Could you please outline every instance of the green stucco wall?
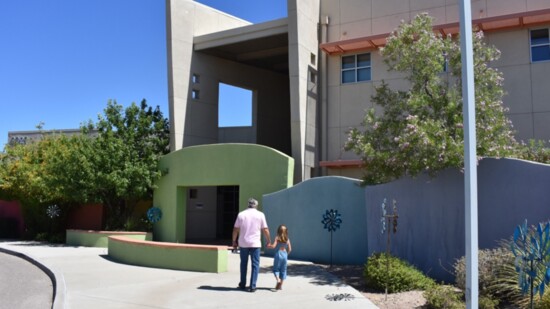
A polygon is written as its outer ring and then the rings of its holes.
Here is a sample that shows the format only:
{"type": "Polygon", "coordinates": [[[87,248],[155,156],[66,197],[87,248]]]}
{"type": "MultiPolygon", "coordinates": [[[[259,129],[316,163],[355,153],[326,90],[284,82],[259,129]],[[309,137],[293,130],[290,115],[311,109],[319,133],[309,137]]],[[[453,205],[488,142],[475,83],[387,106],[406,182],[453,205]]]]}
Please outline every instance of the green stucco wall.
{"type": "Polygon", "coordinates": [[[76,230],[66,230],[66,244],[70,246],[98,247],[107,248],[108,246],[108,236],[123,236],[134,239],[139,240],[152,240],[152,234],[143,232],[136,232],[98,231],[76,230]]]}
{"type": "Polygon", "coordinates": [[[179,244],[168,244],[146,241],[133,241],[127,237],[109,237],[108,248],[108,255],[117,261],[129,264],[150,267],[191,271],[212,272],[216,273],[227,272],[228,251],[227,247],[219,246],[203,246],[179,244]]]}
{"type": "Polygon", "coordinates": [[[259,209],[263,209],[261,199],[263,195],[291,187],[293,179],[294,159],[278,151],[268,147],[254,144],[213,144],[187,147],[164,156],[160,161],[159,168],[168,172],[156,182],[157,188],[154,192],[153,204],[162,210],[163,216],[161,220],[154,225],[155,240],[181,243],[185,241],[186,207],[186,196],[188,187],[208,186],[239,186],[239,201],[240,209],[246,208],[248,197],[253,197],[260,201],[259,209]]]}

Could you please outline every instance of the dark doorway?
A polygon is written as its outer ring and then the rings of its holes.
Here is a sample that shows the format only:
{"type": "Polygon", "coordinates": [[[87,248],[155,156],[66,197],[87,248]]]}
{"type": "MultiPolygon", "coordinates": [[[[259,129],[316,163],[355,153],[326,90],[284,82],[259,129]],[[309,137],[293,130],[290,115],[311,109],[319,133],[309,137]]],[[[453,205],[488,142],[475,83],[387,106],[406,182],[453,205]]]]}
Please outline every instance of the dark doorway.
{"type": "Polygon", "coordinates": [[[230,240],[232,236],[232,232],[235,220],[239,211],[239,186],[217,186],[217,225],[216,234],[218,240],[230,240]]]}

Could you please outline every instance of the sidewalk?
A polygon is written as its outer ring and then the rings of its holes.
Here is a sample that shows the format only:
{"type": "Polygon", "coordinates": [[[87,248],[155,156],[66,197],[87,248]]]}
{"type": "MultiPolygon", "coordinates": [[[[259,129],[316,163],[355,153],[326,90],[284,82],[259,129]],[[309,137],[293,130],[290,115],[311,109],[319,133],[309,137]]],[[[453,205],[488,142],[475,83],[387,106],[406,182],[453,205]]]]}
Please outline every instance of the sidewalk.
{"type": "Polygon", "coordinates": [[[281,291],[274,291],[275,280],[271,272],[272,258],[261,256],[261,268],[255,293],[245,292],[236,288],[239,280],[239,255],[229,253],[228,272],[218,274],[158,269],[123,264],[110,260],[106,248],[96,248],[57,246],[33,242],[0,242],[1,248],[22,253],[39,262],[52,271],[56,279],[56,297],[54,308],[73,308],[77,309],[98,308],[230,308],[242,307],[263,308],[378,308],[353,288],[343,284],[337,278],[310,263],[289,260],[288,276],[281,291]],[[341,300],[336,301],[327,299],[338,295],[341,300]]]}

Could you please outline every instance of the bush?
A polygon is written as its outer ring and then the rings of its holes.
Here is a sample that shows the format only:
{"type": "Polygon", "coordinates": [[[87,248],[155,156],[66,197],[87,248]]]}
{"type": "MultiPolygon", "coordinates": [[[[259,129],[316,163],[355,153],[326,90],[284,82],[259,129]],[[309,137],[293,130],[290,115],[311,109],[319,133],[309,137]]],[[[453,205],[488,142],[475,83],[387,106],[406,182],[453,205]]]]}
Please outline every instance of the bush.
{"type": "Polygon", "coordinates": [[[451,286],[447,285],[434,285],[426,290],[423,294],[427,302],[428,308],[437,309],[461,309],[465,308],[465,304],[462,300],[463,296],[462,292],[451,286]]]}
{"type": "Polygon", "coordinates": [[[35,236],[34,240],[38,241],[51,243],[54,244],[60,244],[65,243],[65,239],[66,237],[64,233],[55,233],[41,232],[43,233],[39,233],[35,236]]]}
{"type": "MultiPolygon", "coordinates": [[[[498,248],[479,250],[478,261],[478,266],[480,305],[481,308],[481,298],[486,298],[494,300],[497,299],[501,302],[514,304],[519,307],[525,306],[528,302],[528,298],[521,294],[518,282],[518,274],[515,268],[514,261],[514,257],[510,250],[510,241],[502,240],[498,248]]],[[[465,257],[463,257],[454,264],[455,278],[457,287],[464,291],[465,289],[465,257]]],[[[488,308],[493,308],[487,303],[488,308]]]]}
{"type": "Polygon", "coordinates": [[[537,309],[550,309],[550,292],[545,292],[542,298],[536,297],[535,300],[536,300],[535,307],[537,309]]]}
{"type": "MultiPolygon", "coordinates": [[[[503,265],[514,265],[514,257],[509,248],[502,246],[495,249],[487,249],[479,250],[478,259],[479,290],[481,295],[487,294],[488,287],[494,285],[494,282],[498,280],[498,276],[501,272],[503,265]]],[[[455,279],[457,287],[464,291],[465,289],[465,256],[456,261],[454,265],[455,275],[455,279]]]]}
{"type": "Polygon", "coordinates": [[[496,299],[492,297],[488,296],[479,296],[478,301],[478,305],[480,309],[494,309],[498,308],[499,301],[496,299]]]}
{"type": "Polygon", "coordinates": [[[385,291],[386,285],[386,279],[388,282],[388,292],[391,293],[414,290],[424,290],[429,287],[435,285],[435,282],[430,278],[426,276],[420,271],[406,262],[401,260],[397,257],[389,256],[389,274],[387,271],[387,255],[384,253],[376,253],[369,257],[365,265],[364,274],[366,286],[379,291],[385,291]]]}
{"type": "MultiPolygon", "coordinates": [[[[447,285],[438,285],[430,288],[425,291],[424,294],[428,308],[439,309],[461,309],[466,307],[464,300],[464,293],[457,288],[447,285]]],[[[481,309],[496,309],[500,301],[487,296],[479,296],[478,301],[478,307],[481,309]]]]}
{"type": "Polygon", "coordinates": [[[516,147],[517,153],[517,157],[521,159],[533,161],[543,163],[550,163],[550,148],[547,148],[547,144],[543,141],[539,140],[529,140],[527,144],[523,143],[523,142],[516,147]]]}

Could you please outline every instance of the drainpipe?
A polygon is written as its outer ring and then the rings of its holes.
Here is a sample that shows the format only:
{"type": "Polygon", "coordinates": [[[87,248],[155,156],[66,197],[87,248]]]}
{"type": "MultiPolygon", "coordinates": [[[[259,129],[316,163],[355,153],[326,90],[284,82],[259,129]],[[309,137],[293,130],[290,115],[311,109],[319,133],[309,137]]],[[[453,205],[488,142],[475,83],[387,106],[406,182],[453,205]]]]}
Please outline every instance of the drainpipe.
{"type": "MultiPolygon", "coordinates": [[[[323,51],[321,50],[319,60],[319,69],[321,80],[321,111],[320,115],[321,119],[320,134],[320,152],[319,161],[324,161],[328,159],[328,91],[327,87],[328,83],[328,55],[323,51]]],[[[329,16],[321,16],[321,43],[326,43],[328,40],[328,34],[329,16]]],[[[327,167],[321,167],[321,175],[326,176],[327,174],[327,167]]]]}

